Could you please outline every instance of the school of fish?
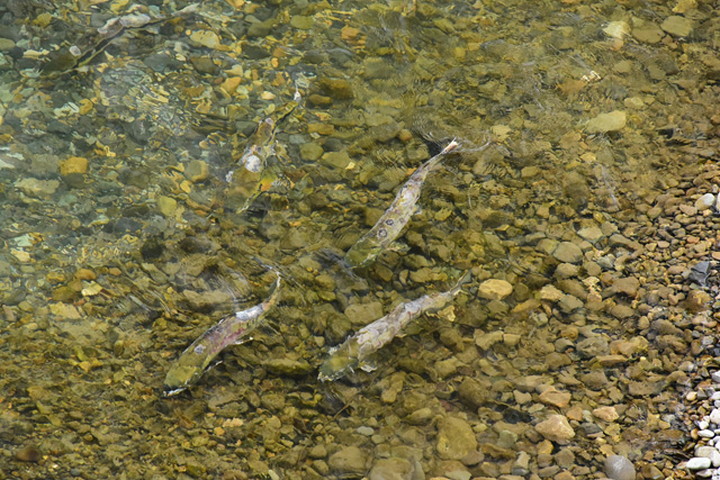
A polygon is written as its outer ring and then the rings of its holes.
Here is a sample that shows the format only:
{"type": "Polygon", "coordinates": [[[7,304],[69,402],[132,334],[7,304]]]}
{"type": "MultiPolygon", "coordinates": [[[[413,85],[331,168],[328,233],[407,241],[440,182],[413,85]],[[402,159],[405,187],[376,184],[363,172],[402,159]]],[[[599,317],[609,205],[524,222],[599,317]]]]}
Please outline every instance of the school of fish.
{"type": "MultiPolygon", "coordinates": [[[[335,380],[357,369],[366,367],[368,358],[399,335],[406,325],[423,314],[436,311],[444,307],[462,290],[462,286],[471,277],[468,271],[451,290],[439,293],[428,294],[416,299],[402,303],[385,316],[370,323],[331,350],[319,369],[318,380],[323,381],[335,380]]],[[[277,279],[266,299],[261,303],[223,318],[197,338],[172,364],[165,378],[163,391],[165,396],[172,396],[186,390],[200,379],[205,371],[215,365],[214,360],[227,346],[247,342],[249,333],[261,325],[264,317],[277,303],[280,294],[281,276],[276,270],[277,279]]],[[[369,265],[398,238],[416,210],[423,186],[429,174],[438,168],[442,159],[459,147],[459,143],[453,139],[439,153],[428,160],[413,173],[399,190],[391,204],[374,226],[353,245],[344,256],[344,262],[353,269],[369,265]]],[[[298,108],[301,98],[296,88],[295,97],[272,115],[262,120],[249,140],[235,168],[228,172],[225,179],[228,185],[226,197],[236,197],[236,213],[243,213],[259,195],[270,188],[278,177],[268,169],[268,158],[274,155],[274,140],[278,124],[298,108]]]]}

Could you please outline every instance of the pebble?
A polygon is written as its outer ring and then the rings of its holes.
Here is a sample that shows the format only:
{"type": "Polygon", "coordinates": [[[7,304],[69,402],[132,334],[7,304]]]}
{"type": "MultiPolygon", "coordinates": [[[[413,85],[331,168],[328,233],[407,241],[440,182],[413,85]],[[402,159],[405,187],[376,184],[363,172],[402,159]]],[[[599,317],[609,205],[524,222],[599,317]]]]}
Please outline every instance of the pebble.
{"type": "Polygon", "coordinates": [[[694,205],[697,210],[700,211],[706,210],[714,205],[716,200],[714,194],[710,193],[706,193],[700,197],[696,200],[694,205]]]}
{"type": "Polygon", "coordinates": [[[610,406],[606,406],[604,407],[600,407],[593,409],[592,414],[597,418],[604,421],[608,422],[612,422],[618,419],[619,415],[614,407],[610,406]]]}
{"type": "Polygon", "coordinates": [[[693,24],[691,20],[681,16],[673,15],[665,19],[660,26],[664,31],[678,37],[687,37],[692,32],[693,24]]]}
{"type": "Polygon", "coordinates": [[[537,432],[547,439],[553,441],[560,443],[565,443],[576,435],[565,416],[559,414],[555,414],[550,416],[545,420],[537,424],[535,428],[537,432]]]}
{"type": "Polygon", "coordinates": [[[499,279],[488,279],[481,283],[478,288],[478,295],[483,298],[491,300],[502,300],[513,292],[513,286],[507,281],[499,279]]]}
{"type": "Polygon", "coordinates": [[[586,126],[586,131],[589,133],[603,133],[620,130],[625,127],[627,118],[626,113],[623,111],[616,110],[611,112],[598,115],[589,121],[586,126]]]}
{"type": "Polygon", "coordinates": [[[720,409],[714,408],[709,415],[709,416],[708,420],[712,423],[716,425],[720,425],[720,409]]]}
{"type": "Polygon", "coordinates": [[[20,461],[27,462],[36,462],[40,461],[42,455],[36,447],[32,446],[24,446],[15,452],[15,459],[20,461]]]}
{"type": "Polygon", "coordinates": [[[612,455],[607,457],[604,464],[607,477],[613,480],[634,480],[636,477],[635,467],[630,460],[623,456],[619,455],[612,455]]]}
{"type": "Polygon", "coordinates": [[[702,470],[710,468],[712,463],[710,459],[705,457],[693,457],[686,462],[686,468],[689,470],[702,470]]]}
{"type": "Polygon", "coordinates": [[[552,253],[553,257],[561,262],[575,264],[580,263],[583,258],[583,253],[579,246],[571,242],[560,242],[552,253]]]}
{"type": "Polygon", "coordinates": [[[171,197],[165,196],[160,196],[156,199],[157,203],[158,211],[162,214],[167,217],[171,217],[175,214],[177,207],[177,201],[171,197]]]}
{"type": "Polygon", "coordinates": [[[210,30],[200,30],[194,31],[190,34],[190,40],[196,44],[202,46],[209,48],[214,49],[218,47],[220,43],[220,39],[218,35],[214,32],[210,30]]]}
{"type": "Polygon", "coordinates": [[[555,406],[559,408],[563,408],[568,406],[571,398],[571,394],[567,392],[562,392],[551,386],[543,391],[539,396],[540,401],[546,404],[555,406]]]}
{"type": "Polygon", "coordinates": [[[75,173],[83,174],[87,173],[88,167],[88,161],[85,157],[72,156],[64,160],[59,163],[59,170],[61,175],[64,176],[75,173]]]}
{"type": "Polygon", "coordinates": [[[380,459],[375,463],[369,473],[368,478],[370,480],[414,480],[414,469],[412,464],[407,460],[403,458],[391,457],[390,458],[380,459]]]}
{"type": "Polygon", "coordinates": [[[476,450],[478,446],[476,436],[468,422],[461,418],[448,416],[441,419],[438,426],[438,431],[436,449],[441,459],[451,460],[459,460],[476,450]]]}
{"type": "Polygon", "coordinates": [[[349,446],[341,449],[328,457],[328,466],[334,471],[341,474],[363,474],[367,471],[365,465],[367,459],[365,454],[361,449],[356,446],[349,446]]]}
{"type": "Polygon", "coordinates": [[[188,164],[183,173],[186,178],[193,183],[202,181],[207,179],[209,172],[209,168],[207,163],[203,161],[199,160],[193,160],[188,164]]]}
{"type": "Polygon", "coordinates": [[[16,182],[15,181],[15,186],[27,195],[38,197],[46,197],[55,193],[60,184],[59,180],[41,180],[34,178],[25,178],[16,182]]]}

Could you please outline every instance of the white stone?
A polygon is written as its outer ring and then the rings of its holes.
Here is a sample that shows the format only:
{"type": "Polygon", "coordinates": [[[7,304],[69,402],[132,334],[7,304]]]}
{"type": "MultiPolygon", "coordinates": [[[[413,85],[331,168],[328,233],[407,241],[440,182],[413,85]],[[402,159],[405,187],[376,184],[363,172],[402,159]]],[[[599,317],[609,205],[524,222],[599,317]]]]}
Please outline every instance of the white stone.
{"type": "Polygon", "coordinates": [[[700,430],[707,429],[709,426],[709,422],[706,420],[702,420],[697,422],[697,426],[700,430]]]}
{"type": "Polygon", "coordinates": [[[712,430],[704,429],[697,432],[700,437],[707,438],[712,438],[716,435],[715,434],[712,430]]]}
{"type": "MultiPolygon", "coordinates": [[[[711,373],[711,378],[713,382],[720,384],[720,369],[719,371],[715,371],[711,373]]],[[[719,197],[720,199],[720,196],[719,197]]]]}
{"type": "Polygon", "coordinates": [[[720,467],[720,453],[716,448],[710,455],[709,457],[711,461],[713,467],[720,467]]]}
{"type": "Polygon", "coordinates": [[[709,468],[711,465],[711,461],[709,458],[701,457],[694,457],[687,461],[686,466],[687,470],[701,470],[709,468]]]}
{"type": "Polygon", "coordinates": [[[695,457],[700,457],[711,458],[712,453],[717,451],[718,450],[714,447],[703,445],[703,446],[699,446],[695,448],[695,457]]]}
{"type": "Polygon", "coordinates": [[[710,208],[716,204],[716,199],[714,194],[710,193],[706,193],[697,199],[695,203],[695,207],[700,211],[710,208]]]}
{"type": "Polygon", "coordinates": [[[715,408],[710,412],[709,416],[709,420],[712,424],[719,425],[720,425],[720,409],[715,408]]]}

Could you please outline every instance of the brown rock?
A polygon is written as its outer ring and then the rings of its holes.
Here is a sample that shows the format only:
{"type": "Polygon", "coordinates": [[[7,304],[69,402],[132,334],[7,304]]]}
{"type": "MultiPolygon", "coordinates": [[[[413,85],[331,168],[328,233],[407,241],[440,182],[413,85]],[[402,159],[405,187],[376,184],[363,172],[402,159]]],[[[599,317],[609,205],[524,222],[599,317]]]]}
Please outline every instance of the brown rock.
{"type": "Polygon", "coordinates": [[[488,279],[480,284],[478,288],[478,296],[491,300],[501,300],[511,294],[513,289],[512,285],[507,281],[499,279],[488,279]]]}
{"type": "Polygon", "coordinates": [[[558,391],[555,387],[552,386],[545,389],[539,396],[540,401],[546,404],[555,406],[559,408],[563,408],[567,407],[569,403],[571,398],[571,393],[558,391]]]}
{"type": "Polygon", "coordinates": [[[40,451],[34,446],[29,445],[21,448],[15,453],[15,459],[20,461],[27,462],[36,462],[40,461],[41,457],[40,451]]]}
{"type": "Polygon", "coordinates": [[[602,407],[595,408],[592,412],[593,416],[601,420],[608,422],[612,422],[618,419],[619,415],[614,407],[610,406],[606,406],[602,407]]]}
{"type": "Polygon", "coordinates": [[[550,416],[545,420],[537,424],[535,427],[536,431],[545,438],[552,441],[560,443],[565,443],[574,437],[575,433],[565,416],[556,414],[550,416]]]}

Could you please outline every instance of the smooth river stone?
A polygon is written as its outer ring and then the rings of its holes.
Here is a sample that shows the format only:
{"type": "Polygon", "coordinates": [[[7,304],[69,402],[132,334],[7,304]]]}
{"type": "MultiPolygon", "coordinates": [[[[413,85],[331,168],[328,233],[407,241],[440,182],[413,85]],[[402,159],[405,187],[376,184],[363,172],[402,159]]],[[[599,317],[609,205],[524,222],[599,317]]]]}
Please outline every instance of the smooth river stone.
{"type": "Polygon", "coordinates": [[[636,472],[632,462],[625,457],[620,455],[610,455],[605,461],[605,473],[611,480],[635,480],[636,476],[636,472]]]}

